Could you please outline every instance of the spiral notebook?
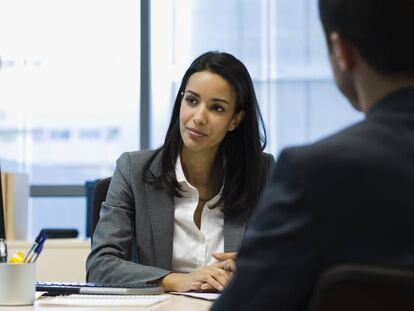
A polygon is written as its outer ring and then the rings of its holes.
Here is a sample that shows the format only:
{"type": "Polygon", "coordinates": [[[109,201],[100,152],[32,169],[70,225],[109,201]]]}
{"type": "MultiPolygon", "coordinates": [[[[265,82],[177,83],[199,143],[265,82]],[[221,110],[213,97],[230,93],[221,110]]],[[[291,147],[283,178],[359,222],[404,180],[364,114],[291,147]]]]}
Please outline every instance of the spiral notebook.
{"type": "Polygon", "coordinates": [[[56,282],[36,281],[36,292],[47,292],[48,296],[57,295],[82,294],[95,294],[97,295],[101,294],[110,295],[156,295],[164,293],[164,289],[156,284],[146,283],[138,283],[130,285],[124,284],[125,285],[107,284],[105,285],[93,283],[77,282],[56,282]]]}
{"type": "Polygon", "coordinates": [[[47,296],[45,297],[43,296],[36,300],[38,304],[47,305],[55,305],[78,306],[149,306],[166,300],[171,297],[165,294],[159,295],[93,295],[71,294],[73,295],[61,296],[52,296],[54,297],[47,296]]]}

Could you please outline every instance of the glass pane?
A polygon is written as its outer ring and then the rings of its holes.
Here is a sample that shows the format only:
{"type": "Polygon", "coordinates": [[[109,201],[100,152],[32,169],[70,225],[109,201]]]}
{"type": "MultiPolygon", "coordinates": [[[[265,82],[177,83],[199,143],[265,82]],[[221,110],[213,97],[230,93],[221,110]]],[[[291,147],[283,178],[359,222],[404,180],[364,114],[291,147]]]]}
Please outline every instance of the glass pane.
{"type": "Polygon", "coordinates": [[[85,238],[86,232],[86,198],[60,197],[58,198],[32,198],[29,202],[31,206],[32,216],[32,222],[29,239],[35,238],[41,229],[47,228],[62,229],[77,229],[79,233],[78,238],[85,238]]]}
{"type": "Polygon", "coordinates": [[[185,70],[196,56],[209,50],[219,50],[231,53],[244,62],[252,76],[268,132],[269,140],[267,151],[276,154],[283,148],[287,146],[307,143],[323,137],[361,119],[362,115],[354,111],[350,105],[335,87],[328,61],[325,40],[319,18],[316,0],[257,0],[229,1],[213,0],[209,1],[197,0],[177,1],[167,0],[162,2],[152,1],[152,41],[154,45],[152,51],[152,95],[151,142],[153,147],[161,145],[167,128],[177,86],[185,70]]]}
{"type": "Polygon", "coordinates": [[[87,179],[111,175],[115,160],[123,150],[137,149],[139,142],[138,136],[139,122],[139,1],[131,0],[120,1],[110,0],[72,0],[68,1],[42,0],[0,0],[0,55],[2,63],[0,74],[0,157],[22,163],[20,169],[30,174],[32,183],[51,183],[55,184],[82,183],[87,179]]]}
{"type": "MultiPolygon", "coordinates": [[[[31,184],[76,184],[83,185],[85,181],[112,175],[116,160],[123,151],[139,149],[140,25],[140,1],[132,0],[0,0],[0,157],[5,170],[23,172],[29,175],[31,184]]],[[[33,217],[30,225],[34,234],[43,226],[79,227],[84,236],[86,199],[63,198],[59,199],[34,199],[31,212],[33,217]]]]}

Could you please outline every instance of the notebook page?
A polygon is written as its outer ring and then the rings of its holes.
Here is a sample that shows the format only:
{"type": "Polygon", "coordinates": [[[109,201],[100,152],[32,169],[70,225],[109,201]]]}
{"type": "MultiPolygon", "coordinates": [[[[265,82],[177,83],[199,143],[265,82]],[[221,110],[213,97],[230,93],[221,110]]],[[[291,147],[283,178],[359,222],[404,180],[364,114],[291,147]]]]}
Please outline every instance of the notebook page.
{"type": "Polygon", "coordinates": [[[79,306],[149,306],[166,300],[170,297],[167,295],[90,295],[75,294],[71,295],[64,296],[46,297],[42,297],[37,300],[38,303],[44,305],[56,305],[79,306]]]}
{"type": "Polygon", "coordinates": [[[171,294],[189,296],[195,298],[202,299],[206,300],[213,301],[219,298],[220,294],[221,293],[215,293],[191,292],[170,292],[171,294]]]}

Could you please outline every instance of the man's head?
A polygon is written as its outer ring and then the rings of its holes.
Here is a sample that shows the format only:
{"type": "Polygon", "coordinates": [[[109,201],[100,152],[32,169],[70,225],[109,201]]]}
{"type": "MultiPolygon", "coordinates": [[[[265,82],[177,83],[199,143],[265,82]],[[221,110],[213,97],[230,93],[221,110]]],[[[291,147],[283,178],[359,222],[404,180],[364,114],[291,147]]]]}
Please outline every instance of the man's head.
{"type": "Polygon", "coordinates": [[[364,61],[370,69],[374,72],[387,77],[414,79],[414,0],[319,0],[320,15],[327,39],[331,61],[338,85],[344,94],[350,98],[353,103],[357,105],[355,78],[352,74],[355,59],[355,55],[364,61]]]}

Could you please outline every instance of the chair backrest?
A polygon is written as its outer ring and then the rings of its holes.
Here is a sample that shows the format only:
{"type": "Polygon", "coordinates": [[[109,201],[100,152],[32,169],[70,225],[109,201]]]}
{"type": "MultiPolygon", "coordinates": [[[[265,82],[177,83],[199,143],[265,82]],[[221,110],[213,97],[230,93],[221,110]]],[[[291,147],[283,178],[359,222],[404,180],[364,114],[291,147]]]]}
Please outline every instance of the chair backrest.
{"type": "Polygon", "coordinates": [[[93,196],[92,216],[91,219],[91,238],[93,238],[93,234],[97,224],[99,220],[101,206],[104,201],[105,201],[109,186],[112,177],[108,177],[97,181],[94,189],[93,196]]]}
{"type": "Polygon", "coordinates": [[[334,268],[326,272],[321,278],[315,288],[310,306],[310,311],[351,311],[365,311],[369,310],[382,311],[414,310],[414,270],[408,269],[358,265],[342,265],[334,268]]]}

